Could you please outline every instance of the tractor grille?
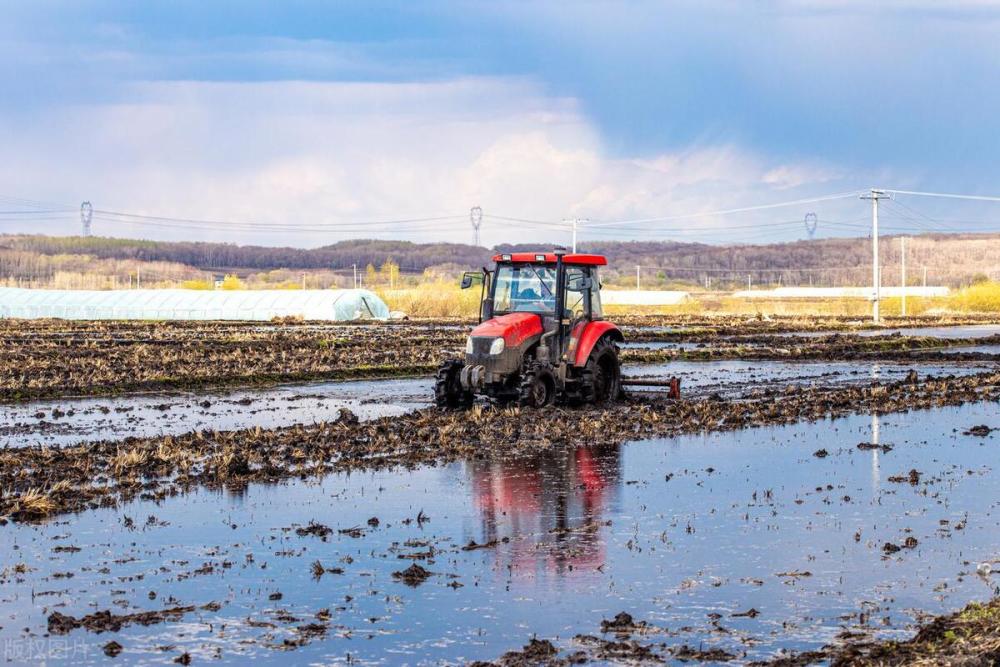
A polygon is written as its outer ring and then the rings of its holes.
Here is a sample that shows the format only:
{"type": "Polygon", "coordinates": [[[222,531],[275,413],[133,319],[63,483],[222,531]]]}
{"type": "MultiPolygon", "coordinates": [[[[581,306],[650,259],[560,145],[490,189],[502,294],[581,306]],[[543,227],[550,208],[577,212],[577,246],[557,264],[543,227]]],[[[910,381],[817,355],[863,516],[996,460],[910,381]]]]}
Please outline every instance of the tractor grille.
{"type": "Polygon", "coordinates": [[[494,379],[489,381],[499,380],[501,376],[507,376],[518,371],[521,365],[521,356],[524,350],[524,345],[507,348],[500,355],[490,356],[489,351],[490,347],[498,337],[490,336],[472,336],[472,353],[466,355],[466,365],[483,366],[494,379]]]}
{"type": "Polygon", "coordinates": [[[468,355],[467,363],[484,364],[490,359],[489,351],[490,347],[495,339],[495,337],[489,336],[472,336],[473,350],[472,355],[468,355]]]}

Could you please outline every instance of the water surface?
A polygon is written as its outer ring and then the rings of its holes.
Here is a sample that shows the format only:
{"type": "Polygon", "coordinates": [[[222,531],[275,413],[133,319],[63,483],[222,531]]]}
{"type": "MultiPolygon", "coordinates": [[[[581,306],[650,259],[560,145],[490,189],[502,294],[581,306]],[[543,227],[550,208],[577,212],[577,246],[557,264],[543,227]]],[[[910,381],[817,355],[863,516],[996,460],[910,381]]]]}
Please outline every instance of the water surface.
{"type": "Polygon", "coordinates": [[[19,650],[44,652],[50,663],[107,663],[100,647],[113,638],[125,648],[120,661],[169,663],[183,652],[218,664],[358,662],[364,664],[439,663],[494,658],[538,635],[570,647],[575,633],[598,633],[601,621],[623,610],[669,631],[650,640],[727,648],[747,660],[824,645],[845,629],[888,637],[905,636],[922,613],[942,613],[991,595],[996,582],[974,575],[976,563],[1000,558],[996,540],[1000,491],[994,477],[998,436],[976,437],[962,433],[974,424],[1000,425],[995,403],[873,417],[864,415],[830,421],[568,450],[511,463],[466,462],[438,468],[332,475],[322,480],[193,493],[159,503],[143,502],[56,519],[46,524],[0,526],[0,638],[8,656],[19,650]],[[98,635],[77,629],[56,644],[46,637],[46,616],[54,610],[77,616],[107,608],[118,614],[214,601],[222,607],[185,614],[182,620],[98,635]],[[297,643],[320,610],[328,610],[328,628],[289,652],[284,640],[297,643]],[[415,562],[434,574],[414,588],[392,577],[415,562]],[[295,533],[313,520],[334,530],[325,538],[295,533]],[[859,441],[891,444],[891,451],[857,449],[859,441]],[[313,577],[313,562],[343,571],[313,577]],[[887,554],[884,544],[903,545],[912,536],[917,545],[887,554]],[[892,481],[918,470],[919,483],[892,481]],[[487,549],[462,550],[468,543],[491,544],[487,549]],[[735,616],[753,608],[759,616],[735,616]],[[19,562],[30,570],[13,574],[19,562]]]}

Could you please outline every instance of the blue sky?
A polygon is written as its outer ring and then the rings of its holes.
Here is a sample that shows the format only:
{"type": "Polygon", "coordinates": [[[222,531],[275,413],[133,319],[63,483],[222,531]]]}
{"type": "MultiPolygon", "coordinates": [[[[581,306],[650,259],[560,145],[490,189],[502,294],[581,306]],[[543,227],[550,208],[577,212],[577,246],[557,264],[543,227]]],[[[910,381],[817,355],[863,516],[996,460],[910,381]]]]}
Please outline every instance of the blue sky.
{"type": "MultiPolygon", "coordinates": [[[[249,221],[275,226],[267,231],[157,227],[97,221],[97,233],[313,245],[352,235],[385,236],[386,228],[371,224],[369,233],[295,230],[296,226],[460,214],[476,203],[493,214],[547,220],[575,217],[605,220],[666,216],[808,197],[871,186],[998,194],[1000,142],[1000,2],[961,0],[945,4],[923,0],[740,2],[279,2],[1,2],[0,17],[0,194],[70,205],[89,198],[99,209],[188,218],[249,221]]],[[[797,238],[801,228],[720,235],[730,225],[801,218],[807,208],[832,221],[850,222],[866,214],[863,203],[849,200],[741,217],[693,219],[675,236],[713,241],[797,238]]],[[[465,238],[468,226],[455,221],[413,226],[406,239],[465,238]]],[[[909,204],[932,216],[996,218],[989,207],[972,210],[923,199],[909,204]]],[[[505,241],[511,229],[487,223],[484,241],[505,241]]],[[[70,221],[45,221],[52,234],[74,231],[70,221]]],[[[670,227],[656,230],[651,237],[671,236],[670,227]]]]}

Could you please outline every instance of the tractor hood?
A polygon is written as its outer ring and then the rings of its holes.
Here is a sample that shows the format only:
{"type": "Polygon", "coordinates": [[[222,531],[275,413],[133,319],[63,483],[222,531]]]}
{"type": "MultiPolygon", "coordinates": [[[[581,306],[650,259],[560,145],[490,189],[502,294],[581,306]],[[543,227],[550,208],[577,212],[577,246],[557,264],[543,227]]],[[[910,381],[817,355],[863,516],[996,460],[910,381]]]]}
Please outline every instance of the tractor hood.
{"type": "Polygon", "coordinates": [[[526,339],[543,334],[542,316],[534,313],[510,313],[495,317],[480,324],[471,331],[470,335],[474,337],[503,337],[505,345],[509,348],[521,345],[526,339]]]}

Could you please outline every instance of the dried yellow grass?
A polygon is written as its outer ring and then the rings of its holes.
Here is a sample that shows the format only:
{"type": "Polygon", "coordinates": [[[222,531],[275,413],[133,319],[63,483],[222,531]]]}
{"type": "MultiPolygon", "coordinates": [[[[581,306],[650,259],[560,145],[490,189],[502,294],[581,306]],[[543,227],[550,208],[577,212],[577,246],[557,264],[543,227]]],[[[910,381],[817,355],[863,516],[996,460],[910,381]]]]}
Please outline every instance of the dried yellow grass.
{"type": "Polygon", "coordinates": [[[133,448],[126,451],[119,449],[115,455],[109,461],[110,466],[116,475],[120,476],[129,472],[135,468],[144,465],[148,459],[148,455],[145,451],[138,448],[133,448]]]}
{"type": "Polygon", "coordinates": [[[55,512],[59,507],[58,503],[54,501],[50,494],[38,488],[32,488],[20,495],[13,513],[25,516],[39,518],[47,516],[55,512]]]}

